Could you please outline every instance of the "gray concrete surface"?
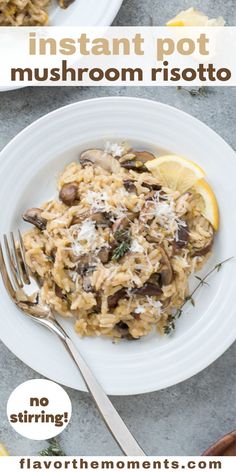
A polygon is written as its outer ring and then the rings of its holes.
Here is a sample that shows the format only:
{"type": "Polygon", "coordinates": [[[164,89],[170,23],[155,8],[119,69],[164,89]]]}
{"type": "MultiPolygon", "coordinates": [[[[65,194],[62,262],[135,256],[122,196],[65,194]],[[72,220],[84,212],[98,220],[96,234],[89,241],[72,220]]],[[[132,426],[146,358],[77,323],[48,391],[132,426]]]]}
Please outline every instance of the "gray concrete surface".
{"type": "MultiPolygon", "coordinates": [[[[198,455],[220,436],[235,428],[236,381],[235,366],[236,345],[233,345],[223,356],[201,373],[179,385],[160,392],[131,397],[114,397],[113,401],[116,407],[148,454],[157,455],[198,455]]],[[[235,88],[217,88],[209,90],[206,97],[192,97],[185,92],[170,88],[29,88],[0,94],[0,149],[23,128],[44,114],[59,107],[79,100],[109,95],[146,97],[169,104],[186,111],[199,118],[214,129],[236,149],[236,135],[235,131],[236,111],[235,88]]],[[[70,426],[61,434],[61,441],[67,455],[101,455],[120,454],[118,450],[103,424],[89,395],[67,389],[73,404],[73,416],[70,426]]],[[[230,25],[236,25],[236,8],[234,0],[125,0],[123,5],[115,21],[116,25],[149,25],[151,16],[154,24],[162,24],[180,9],[195,6],[207,12],[210,16],[223,15],[230,25]]],[[[14,388],[25,380],[40,377],[11,354],[5,346],[0,343],[0,441],[7,445],[12,455],[35,455],[46,443],[27,440],[15,433],[8,423],[5,412],[7,399],[14,388]]]]}

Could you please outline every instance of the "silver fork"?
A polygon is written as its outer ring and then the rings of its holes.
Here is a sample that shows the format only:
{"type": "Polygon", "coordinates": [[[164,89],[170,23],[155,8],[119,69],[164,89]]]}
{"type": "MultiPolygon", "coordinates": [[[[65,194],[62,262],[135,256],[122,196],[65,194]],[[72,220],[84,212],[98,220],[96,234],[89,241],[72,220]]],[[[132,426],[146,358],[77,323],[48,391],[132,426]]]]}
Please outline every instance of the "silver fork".
{"type": "Polygon", "coordinates": [[[58,336],[63,343],[80,372],[88,389],[92,396],[105,422],[117,443],[126,456],[145,456],[144,452],[138,444],[128,429],[92,372],[86,362],[56,318],[54,313],[48,305],[42,305],[39,296],[39,287],[31,275],[26,263],[23,239],[20,231],[18,231],[19,239],[18,246],[12,232],[9,238],[4,234],[4,242],[5,252],[0,242],[0,270],[3,282],[8,293],[11,299],[20,310],[32,320],[46,327],[58,336]]]}

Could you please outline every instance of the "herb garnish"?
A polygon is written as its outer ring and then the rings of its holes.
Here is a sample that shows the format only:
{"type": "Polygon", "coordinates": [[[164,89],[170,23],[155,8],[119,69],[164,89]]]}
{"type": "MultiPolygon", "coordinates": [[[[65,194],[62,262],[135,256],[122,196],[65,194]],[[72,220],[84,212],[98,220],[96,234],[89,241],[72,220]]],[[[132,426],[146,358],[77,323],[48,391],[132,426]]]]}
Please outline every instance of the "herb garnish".
{"type": "Polygon", "coordinates": [[[202,86],[196,89],[192,89],[183,87],[178,85],[177,90],[181,90],[187,93],[188,93],[192,96],[200,96],[205,97],[207,95],[206,88],[202,86]]]}
{"type": "Polygon", "coordinates": [[[46,448],[40,452],[39,453],[40,456],[65,456],[65,454],[56,438],[53,438],[48,440],[49,444],[49,446],[50,447],[46,448]]]}
{"type": "Polygon", "coordinates": [[[193,291],[189,296],[187,296],[182,306],[173,315],[169,315],[167,319],[167,323],[164,328],[164,333],[168,335],[172,333],[175,329],[175,323],[178,318],[182,315],[183,311],[183,307],[189,302],[194,306],[195,306],[194,294],[198,291],[198,289],[205,285],[209,285],[207,281],[208,278],[215,272],[219,272],[223,265],[224,264],[233,259],[235,257],[230,257],[220,263],[216,264],[203,278],[196,276],[195,277],[199,282],[193,291]]]}
{"type": "Polygon", "coordinates": [[[114,237],[116,241],[119,245],[115,248],[113,252],[112,259],[113,261],[117,261],[121,258],[129,251],[131,243],[131,236],[129,230],[117,230],[114,235],[114,237]]]}

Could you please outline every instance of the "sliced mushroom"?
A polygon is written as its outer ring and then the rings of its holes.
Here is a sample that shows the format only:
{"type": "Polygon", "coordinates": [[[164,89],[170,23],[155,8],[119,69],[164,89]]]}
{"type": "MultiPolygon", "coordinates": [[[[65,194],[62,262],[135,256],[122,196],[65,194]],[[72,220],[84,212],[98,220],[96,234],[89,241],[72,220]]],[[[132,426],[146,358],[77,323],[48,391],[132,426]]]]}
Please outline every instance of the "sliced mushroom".
{"type": "Polygon", "coordinates": [[[97,255],[89,253],[84,254],[76,258],[76,270],[80,275],[84,276],[94,271],[97,265],[99,260],[104,264],[108,262],[112,253],[112,251],[110,247],[102,247],[99,251],[97,255]]]}
{"type": "Polygon", "coordinates": [[[100,313],[101,312],[102,300],[101,294],[100,292],[96,292],[94,295],[96,300],[96,304],[97,303],[95,307],[93,307],[93,311],[96,313],[100,313]]]}
{"type": "Polygon", "coordinates": [[[129,333],[129,328],[127,324],[125,322],[121,321],[119,322],[115,325],[115,327],[119,332],[122,336],[123,337],[128,335],[129,333]]]}
{"type": "Polygon", "coordinates": [[[193,252],[191,252],[191,256],[193,257],[198,256],[204,256],[210,252],[212,248],[214,240],[214,232],[210,241],[206,246],[205,246],[201,248],[193,248],[193,252]]]}
{"type": "Polygon", "coordinates": [[[131,222],[133,222],[138,215],[134,213],[130,212],[128,212],[128,213],[120,218],[118,218],[114,224],[112,226],[112,230],[115,234],[116,231],[124,230],[128,228],[130,226],[131,222]]]}
{"type": "Polygon", "coordinates": [[[149,161],[155,159],[155,156],[151,153],[147,151],[132,151],[135,155],[138,161],[142,162],[144,164],[149,161]]]}
{"type": "Polygon", "coordinates": [[[158,296],[163,293],[162,292],[160,283],[161,281],[161,274],[157,273],[153,273],[150,277],[145,283],[142,287],[136,288],[132,290],[132,293],[139,296],[158,296]]]}
{"type": "Polygon", "coordinates": [[[126,161],[121,163],[121,167],[122,167],[128,170],[133,170],[137,172],[147,172],[147,171],[146,167],[141,163],[143,162],[137,161],[135,158],[134,160],[126,161]]]}
{"type": "Polygon", "coordinates": [[[67,297],[63,292],[61,288],[56,284],[55,285],[55,292],[56,296],[65,301],[67,301],[67,297]]]}
{"type": "Polygon", "coordinates": [[[160,274],[161,276],[161,282],[163,286],[168,285],[172,282],[173,278],[173,272],[169,257],[164,249],[160,246],[159,249],[161,251],[162,257],[161,259],[162,267],[160,274]]]}
{"type": "Polygon", "coordinates": [[[89,218],[90,220],[94,221],[96,226],[107,227],[111,227],[113,223],[112,221],[112,217],[111,213],[99,211],[92,213],[90,211],[87,211],[74,215],[71,222],[71,226],[82,223],[85,220],[89,218]]]}
{"type": "Polygon", "coordinates": [[[122,167],[123,167],[129,170],[133,170],[137,172],[148,172],[147,167],[146,169],[145,163],[151,160],[155,159],[155,157],[152,153],[145,151],[132,151],[132,154],[133,158],[120,163],[122,167]]]}
{"type": "Polygon", "coordinates": [[[78,202],[78,185],[75,183],[70,183],[63,185],[59,193],[59,197],[62,202],[66,205],[68,206],[72,206],[77,200],[78,202]]]}
{"type": "Polygon", "coordinates": [[[135,185],[135,180],[127,179],[126,179],[123,183],[126,190],[131,193],[136,193],[137,195],[137,189],[135,185]]]}
{"type": "Polygon", "coordinates": [[[145,182],[144,181],[141,185],[146,188],[147,188],[151,191],[157,191],[161,190],[162,186],[161,188],[161,185],[152,183],[145,182]]]}
{"type": "Polygon", "coordinates": [[[161,284],[161,274],[157,272],[158,273],[153,273],[148,280],[148,283],[152,283],[159,286],[160,288],[161,284]]]}
{"type": "Polygon", "coordinates": [[[154,283],[147,281],[142,287],[132,290],[132,293],[138,296],[158,296],[162,294],[161,288],[160,288],[159,284],[154,283]]]}
{"type": "Polygon", "coordinates": [[[23,215],[23,220],[34,225],[35,226],[39,229],[42,230],[46,230],[47,220],[42,217],[43,210],[38,208],[30,208],[32,209],[28,209],[23,215]]]}
{"type": "Polygon", "coordinates": [[[96,226],[107,227],[111,227],[113,223],[112,224],[111,218],[111,214],[107,212],[96,212],[92,214],[91,213],[90,219],[95,222],[96,226]]]}
{"type": "Polygon", "coordinates": [[[59,2],[58,2],[60,7],[64,9],[62,10],[66,10],[66,8],[67,8],[73,3],[74,3],[75,0],[59,0],[59,2]]]}
{"type": "Polygon", "coordinates": [[[85,220],[85,219],[90,218],[91,214],[90,211],[82,211],[84,212],[80,213],[74,215],[70,224],[70,226],[76,225],[79,224],[85,220]]]}
{"type": "Polygon", "coordinates": [[[185,224],[187,225],[179,225],[178,228],[177,232],[175,236],[174,243],[174,248],[177,249],[179,248],[180,249],[184,247],[188,244],[189,240],[189,229],[187,223],[185,224]]]}
{"type": "Polygon", "coordinates": [[[108,303],[108,308],[110,309],[114,309],[117,305],[120,299],[125,298],[127,298],[127,290],[124,288],[123,288],[112,294],[114,295],[109,296],[107,301],[108,303]]]}
{"type": "Polygon", "coordinates": [[[120,164],[112,155],[107,153],[100,149],[90,149],[83,152],[80,157],[80,161],[82,165],[86,165],[87,163],[91,163],[100,167],[109,172],[116,173],[120,171],[120,164]]]}
{"type": "Polygon", "coordinates": [[[97,256],[103,264],[107,263],[111,257],[112,251],[110,247],[105,247],[105,246],[101,248],[97,255],[97,256]]]}
{"type": "Polygon", "coordinates": [[[67,9],[75,0],[59,0],[59,2],[58,2],[60,7],[63,9],[67,9]]]}
{"type": "Polygon", "coordinates": [[[79,256],[76,261],[76,272],[81,275],[86,275],[94,270],[95,270],[97,263],[97,258],[92,254],[84,254],[80,256],[79,256]]]}

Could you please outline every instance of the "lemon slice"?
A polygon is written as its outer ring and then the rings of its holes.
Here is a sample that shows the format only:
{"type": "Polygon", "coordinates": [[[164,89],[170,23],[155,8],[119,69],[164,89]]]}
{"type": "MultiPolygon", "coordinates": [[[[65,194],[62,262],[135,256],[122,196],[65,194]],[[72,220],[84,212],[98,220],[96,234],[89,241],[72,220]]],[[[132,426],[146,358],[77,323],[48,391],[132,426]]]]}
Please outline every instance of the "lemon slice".
{"type": "Polygon", "coordinates": [[[217,200],[213,191],[210,185],[203,179],[200,179],[194,186],[194,190],[201,195],[204,201],[205,207],[203,212],[203,216],[212,224],[213,228],[217,231],[219,227],[219,210],[217,200]]]}
{"type": "Polygon", "coordinates": [[[154,159],[144,164],[148,169],[158,180],[161,185],[180,192],[182,194],[192,187],[196,182],[204,177],[205,173],[198,165],[191,161],[179,156],[175,155],[166,155],[159,158],[154,159]]]}
{"type": "Polygon", "coordinates": [[[224,26],[225,22],[223,18],[221,17],[216,18],[212,19],[209,19],[208,16],[194,8],[189,8],[189,9],[182,11],[173,18],[166,23],[166,26],[201,26],[224,26]]]}
{"type": "Polygon", "coordinates": [[[9,454],[4,445],[0,443],[0,456],[9,456],[9,454]]]}
{"type": "Polygon", "coordinates": [[[173,19],[166,23],[166,26],[178,27],[182,27],[185,26],[185,22],[182,20],[178,20],[177,18],[173,18],[173,19]]]}

